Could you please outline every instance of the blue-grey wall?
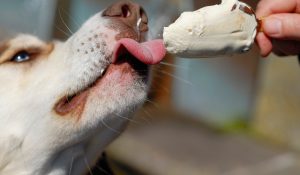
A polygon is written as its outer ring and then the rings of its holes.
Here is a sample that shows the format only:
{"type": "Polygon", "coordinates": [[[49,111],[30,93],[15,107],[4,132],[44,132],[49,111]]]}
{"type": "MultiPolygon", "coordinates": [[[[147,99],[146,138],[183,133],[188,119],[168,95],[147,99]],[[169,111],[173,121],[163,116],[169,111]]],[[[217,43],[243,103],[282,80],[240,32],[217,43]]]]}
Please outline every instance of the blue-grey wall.
{"type": "Polygon", "coordinates": [[[56,0],[2,0],[0,3],[0,29],[13,34],[22,32],[23,33],[29,33],[34,34],[44,39],[49,39],[52,35],[53,22],[56,4],[56,0]]]}

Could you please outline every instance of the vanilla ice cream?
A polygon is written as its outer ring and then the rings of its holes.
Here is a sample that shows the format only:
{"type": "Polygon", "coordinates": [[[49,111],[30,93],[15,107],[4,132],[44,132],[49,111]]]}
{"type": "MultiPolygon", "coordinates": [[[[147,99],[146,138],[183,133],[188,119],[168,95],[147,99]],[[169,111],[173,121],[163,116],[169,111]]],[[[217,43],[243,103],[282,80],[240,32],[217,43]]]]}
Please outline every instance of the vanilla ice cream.
{"type": "Polygon", "coordinates": [[[218,5],[208,6],[193,12],[185,12],[172,24],[168,27],[164,27],[163,38],[167,51],[178,56],[187,57],[208,57],[238,53],[242,53],[250,50],[256,36],[258,23],[252,9],[248,5],[237,0],[222,0],[222,3],[218,5]]]}

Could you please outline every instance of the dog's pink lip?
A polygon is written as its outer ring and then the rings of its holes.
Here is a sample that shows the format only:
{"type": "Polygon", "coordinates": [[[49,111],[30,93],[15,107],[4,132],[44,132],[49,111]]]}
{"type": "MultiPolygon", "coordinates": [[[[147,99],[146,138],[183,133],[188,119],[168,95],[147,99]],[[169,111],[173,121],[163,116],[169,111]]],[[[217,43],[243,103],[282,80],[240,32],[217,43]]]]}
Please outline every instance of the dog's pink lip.
{"type": "Polygon", "coordinates": [[[162,61],[166,53],[166,50],[164,46],[163,41],[159,39],[155,40],[147,41],[148,42],[139,43],[136,41],[132,39],[128,38],[123,38],[118,41],[114,49],[112,60],[112,63],[116,63],[118,61],[118,57],[123,54],[125,53],[129,53],[135,57],[137,59],[143,63],[149,65],[157,64],[162,61]]]}
{"type": "Polygon", "coordinates": [[[56,104],[54,108],[55,112],[60,115],[63,116],[64,116],[76,110],[78,116],[81,116],[81,114],[83,111],[85,104],[86,101],[89,93],[89,87],[88,89],[78,93],[77,95],[73,95],[75,96],[70,100],[68,100],[68,97],[64,97],[59,100],[56,104]]]}

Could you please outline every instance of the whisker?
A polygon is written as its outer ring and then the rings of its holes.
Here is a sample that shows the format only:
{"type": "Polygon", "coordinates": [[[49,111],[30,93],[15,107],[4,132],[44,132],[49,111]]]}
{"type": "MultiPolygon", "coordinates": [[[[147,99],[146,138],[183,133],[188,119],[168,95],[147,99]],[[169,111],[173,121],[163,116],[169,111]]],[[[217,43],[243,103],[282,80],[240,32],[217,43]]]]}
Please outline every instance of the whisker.
{"type": "Polygon", "coordinates": [[[165,71],[159,70],[158,71],[160,72],[171,77],[183,82],[189,85],[193,86],[193,84],[191,82],[179,77],[165,71]]]}
{"type": "Polygon", "coordinates": [[[149,110],[144,109],[140,110],[147,116],[141,116],[142,119],[150,125],[152,125],[152,121],[150,120],[152,120],[152,116],[151,115],[148,111],[149,110]]]}
{"type": "Polygon", "coordinates": [[[107,128],[112,131],[118,134],[121,134],[121,132],[107,125],[104,121],[105,120],[101,120],[102,124],[107,128]]]}
{"type": "Polygon", "coordinates": [[[69,13],[65,10],[63,9],[65,8],[61,8],[61,9],[63,12],[63,14],[64,12],[67,16],[76,26],[77,27],[79,28],[80,26],[80,24],[76,22],[76,20],[69,14],[71,13],[69,13]]]}
{"type": "MultiPolygon", "coordinates": [[[[157,72],[153,73],[153,76],[158,79],[164,80],[164,75],[163,77],[160,71],[155,71],[157,72]]],[[[171,74],[170,72],[169,74],[171,74]]]]}
{"type": "Polygon", "coordinates": [[[160,109],[159,104],[149,99],[146,99],[147,103],[148,102],[158,109],[160,109]]]}
{"type": "Polygon", "coordinates": [[[73,167],[74,160],[74,156],[72,156],[71,165],[70,166],[69,173],[67,174],[71,175],[73,167]]]}
{"type": "Polygon", "coordinates": [[[74,34],[70,28],[68,27],[66,23],[62,17],[60,8],[58,11],[59,13],[60,18],[62,22],[71,34],[74,34]]]}
{"type": "Polygon", "coordinates": [[[93,175],[92,171],[89,165],[86,157],[84,157],[84,161],[87,167],[90,174],[91,175],[93,175]]]}
{"type": "Polygon", "coordinates": [[[116,116],[129,121],[136,124],[141,124],[141,123],[135,120],[122,116],[118,114],[115,114],[116,116]]]}
{"type": "MultiPolygon", "coordinates": [[[[150,121],[146,119],[143,115],[139,115],[139,116],[136,117],[139,118],[140,118],[147,123],[150,124],[150,121]]],[[[148,115],[149,118],[151,118],[150,113],[147,113],[145,109],[143,108],[142,108],[139,110],[143,112],[147,115],[148,115]]],[[[146,123],[136,120],[134,121],[138,124],[142,124],[141,125],[146,123]]],[[[136,112],[137,111],[133,109],[129,111],[131,112],[132,113],[136,112]]]]}
{"type": "Polygon", "coordinates": [[[170,89],[165,86],[161,84],[156,83],[158,84],[153,84],[152,87],[154,88],[151,88],[150,92],[160,92],[162,89],[165,93],[170,94],[171,93],[170,89]]]}
{"type": "Polygon", "coordinates": [[[164,62],[163,61],[159,63],[162,65],[164,65],[168,66],[182,69],[187,70],[188,68],[189,67],[180,66],[175,64],[164,62]]]}
{"type": "Polygon", "coordinates": [[[71,35],[62,29],[60,28],[56,25],[55,28],[59,30],[61,32],[68,37],[72,36],[71,35]]]}

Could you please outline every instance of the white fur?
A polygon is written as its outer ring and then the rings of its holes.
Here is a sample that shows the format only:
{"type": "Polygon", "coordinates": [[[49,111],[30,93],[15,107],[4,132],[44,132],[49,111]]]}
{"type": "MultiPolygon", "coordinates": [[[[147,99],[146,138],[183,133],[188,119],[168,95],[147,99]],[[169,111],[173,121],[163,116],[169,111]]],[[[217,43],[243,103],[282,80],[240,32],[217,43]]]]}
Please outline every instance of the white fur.
{"type": "MultiPolygon", "coordinates": [[[[84,110],[79,120],[68,116],[61,116],[55,113],[53,109],[58,100],[65,95],[74,93],[88,86],[96,80],[109,64],[115,42],[115,37],[119,32],[108,28],[109,21],[101,18],[99,13],[85,23],[81,29],[65,42],[54,42],[54,49],[47,55],[32,61],[32,65],[26,65],[22,63],[8,64],[0,59],[0,175],[82,175],[93,165],[104,149],[124,128],[127,122],[125,118],[137,108],[144,101],[146,94],[146,84],[134,76],[126,75],[127,79],[120,83],[121,73],[117,72],[98,89],[89,94],[84,110]],[[97,49],[97,42],[101,47],[97,49]]],[[[3,54],[10,54],[9,51],[34,47],[45,48],[46,44],[32,36],[26,35],[21,35],[8,42],[9,47],[3,54]]]]}

